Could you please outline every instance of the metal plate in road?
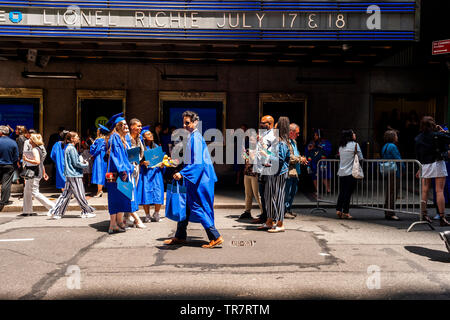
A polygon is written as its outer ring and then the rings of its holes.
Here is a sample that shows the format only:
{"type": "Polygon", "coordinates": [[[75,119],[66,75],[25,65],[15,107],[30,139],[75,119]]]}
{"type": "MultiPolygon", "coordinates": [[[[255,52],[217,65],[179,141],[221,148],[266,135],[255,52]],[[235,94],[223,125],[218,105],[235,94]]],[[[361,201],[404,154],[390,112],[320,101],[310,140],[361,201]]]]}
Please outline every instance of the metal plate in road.
{"type": "Polygon", "coordinates": [[[271,234],[265,231],[224,229],[219,231],[225,240],[221,248],[205,249],[200,247],[204,244],[208,243],[206,235],[204,230],[188,230],[188,243],[183,246],[160,246],[159,248],[162,252],[162,264],[192,266],[190,267],[201,266],[248,266],[285,265],[297,265],[301,267],[310,267],[325,264],[330,264],[331,256],[320,255],[327,250],[312,233],[295,230],[286,230],[286,232],[271,234]]]}

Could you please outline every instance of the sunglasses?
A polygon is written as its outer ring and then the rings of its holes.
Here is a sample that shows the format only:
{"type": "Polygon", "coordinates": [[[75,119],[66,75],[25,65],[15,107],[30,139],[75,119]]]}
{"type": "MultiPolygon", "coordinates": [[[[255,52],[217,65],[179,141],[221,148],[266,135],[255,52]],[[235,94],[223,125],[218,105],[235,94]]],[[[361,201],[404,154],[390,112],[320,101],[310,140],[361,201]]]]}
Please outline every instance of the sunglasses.
{"type": "Polygon", "coordinates": [[[192,122],[187,121],[183,123],[185,124],[183,125],[188,125],[192,122]]]}

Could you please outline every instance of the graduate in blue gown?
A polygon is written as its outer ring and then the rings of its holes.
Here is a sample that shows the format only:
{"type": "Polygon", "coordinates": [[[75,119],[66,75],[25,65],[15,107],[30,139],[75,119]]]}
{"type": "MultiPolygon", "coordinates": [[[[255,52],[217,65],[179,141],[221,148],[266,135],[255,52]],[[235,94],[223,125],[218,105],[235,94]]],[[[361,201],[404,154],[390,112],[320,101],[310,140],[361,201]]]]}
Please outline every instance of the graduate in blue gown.
{"type": "Polygon", "coordinates": [[[54,145],[51,151],[51,155],[50,156],[51,158],[54,162],[56,166],[56,188],[60,189],[64,192],[65,183],[66,181],[64,173],[64,153],[67,146],[68,145],[65,145],[63,141],[59,141],[54,144],[54,145]]]}
{"type": "MultiPolygon", "coordinates": [[[[123,113],[112,116],[108,123],[112,132],[107,140],[106,146],[108,155],[107,170],[108,174],[112,173],[117,176],[116,182],[107,181],[106,185],[108,193],[108,208],[110,216],[110,222],[109,233],[125,232],[125,225],[123,221],[123,216],[125,212],[134,212],[138,210],[137,200],[134,196],[130,199],[119,190],[117,181],[120,179],[125,182],[132,181],[133,166],[129,161],[127,151],[131,146],[129,137],[127,138],[129,131],[128,125],[123,117],[123,113]]],[[[132,192],[135,193],[135,187],[132,192]]]]}
{"type": "Polygon", "coordinates": [[[186,151],[184,155],[184,168],[173,176],[174,180],[179,180],[183,178],[186,188],[187,195],[186,200],[186,220],[178,222],[175,237],[163,242],[169,245],[185,243],[187,236],[186,230],[189,221],[192,222],[201,223],[205,230],[211,243],[201,246],[204,248],[212,248],[222,244],[224,240],[215,227],[214,222],[214,210],[213,206],[214,198],[214,186],[217,179],[207,146],[201,134],[197,129],[199,117],[195,112],[189,111],[185,111],[182,116],[184,129],[186,129],[189,133],[186,151]]]}
{"type": "MultiPolygon", "coordinates": [[[[147,161],[142,161],[141,163],[140,176],[137,191],[137,196],[139,205],[143,205],[146,216],[144,222],[158,222],[160,218],[159,214],[161,206],[164,202],[164,183],[163,178],[164,166],[153,168],[148,168],[149,162],[147,161]],[[150,205],[155,205],[155,210],[152,217],[150,214],[150,205]]],[[[158,147],[154,142],[153,134],[149,130],[150,126],[142,127],[141,135],[145,150],[149,150],[158,147]]]]}
{"type": "Polygon", "coordinates": [[[104,194],[102,190],[105,183],[105,176],[107,168],[107,163],[105,160],[106,146],[105,137],[110,133],[109,129],[102,125],[99,125],[97,132],[97,138],[94,142],[90,147],[90,153],[93,159],[92,172],[92,177],[91,184],[97,184],[98,189],[97,193],[94,197],[100,197],[104,194]]]}

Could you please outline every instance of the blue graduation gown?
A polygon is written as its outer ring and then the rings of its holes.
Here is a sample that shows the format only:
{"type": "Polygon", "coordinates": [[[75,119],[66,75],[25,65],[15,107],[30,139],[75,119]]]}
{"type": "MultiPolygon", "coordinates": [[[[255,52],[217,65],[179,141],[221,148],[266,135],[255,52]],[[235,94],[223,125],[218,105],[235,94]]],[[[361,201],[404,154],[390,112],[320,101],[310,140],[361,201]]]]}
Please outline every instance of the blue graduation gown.
{"type": "MultiPolygon", "coordinates": [[[[107,148],[110,148],[109,167],[109,172],[116,172],[114,173],[126,172],[130,178],[132,176],[133,166],[129,161],[126,149],[117,133],[112,133],[108,142],[107,148]]],[[[108,192],[108,207],[110,215],[122,212],[134,212],[138,211],[138,205],[136,199],[136,188],[133,188],[135,193],[133,201],[128,198],[117,189],[117,182],[107,182],[106,184],[108,192]]],[[[132,145],[128,142],[128,148],[132,145]]],[[[120,177],[116,178],[120,180],[120,177]]]]}
{"type": "MultiPolygon", "coordinates": [[[[164,188],[163,173],[163,169],[159,168],[148,168],[142,165],[140,168],[140,176],[137,189],[137,198],[139,205],[164,204],[164,188]]],[[[145,146],[147,150],[151,147],[145,146]]]]}
{"type": "Polygon", "coordinates": [[[186,204],[190,209],[190,214],[189,221],[203,224],[204,229],[214,226],[214,211],[213,207],[214,197],[214,185],[217,179],[211,160],[207,146],[200,132],[197,130],[190,135],[186,151],[186,155],[184,160],[185,166],[180,172],[185,180],[187,195],[186,204]]]}
{"type": "Polygon", "coordinates": [[[92,176],[91,182],[94,184],[105,185],[105,176],[107,168],[107,163],[104,158],[106,151],[106,146],[104,138],[100,138],[95,140],[93,144],[90,147],[90,153],[93,157],[92,176]]]}
{"type": "Polygon", "coordinates": [[[62,144],[64,144],[60,141],[59,141],[54,144],[54,145],[51,151],[51,155],[50,156],[56,165],[56,186],[59,190],[60,189],[64,188],[66,180],[64,174],[64,153],[67,146],[66,144],[63,149],[62,144]]]}

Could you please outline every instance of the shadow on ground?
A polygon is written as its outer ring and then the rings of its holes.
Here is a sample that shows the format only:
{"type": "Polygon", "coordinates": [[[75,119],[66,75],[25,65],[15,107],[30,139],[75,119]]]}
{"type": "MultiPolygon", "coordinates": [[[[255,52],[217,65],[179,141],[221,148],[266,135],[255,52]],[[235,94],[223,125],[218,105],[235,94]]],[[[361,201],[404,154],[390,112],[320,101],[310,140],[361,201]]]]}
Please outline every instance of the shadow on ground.
{"type": "Polygon", "coordinates": [[[430,261],[433,261],[445,263],[450,263],[450,254],[446,251],[435,250],[423,247],[413,246],[405,246],[404,248],[408,251],[414,254],[429,258],[430,261]]]}

